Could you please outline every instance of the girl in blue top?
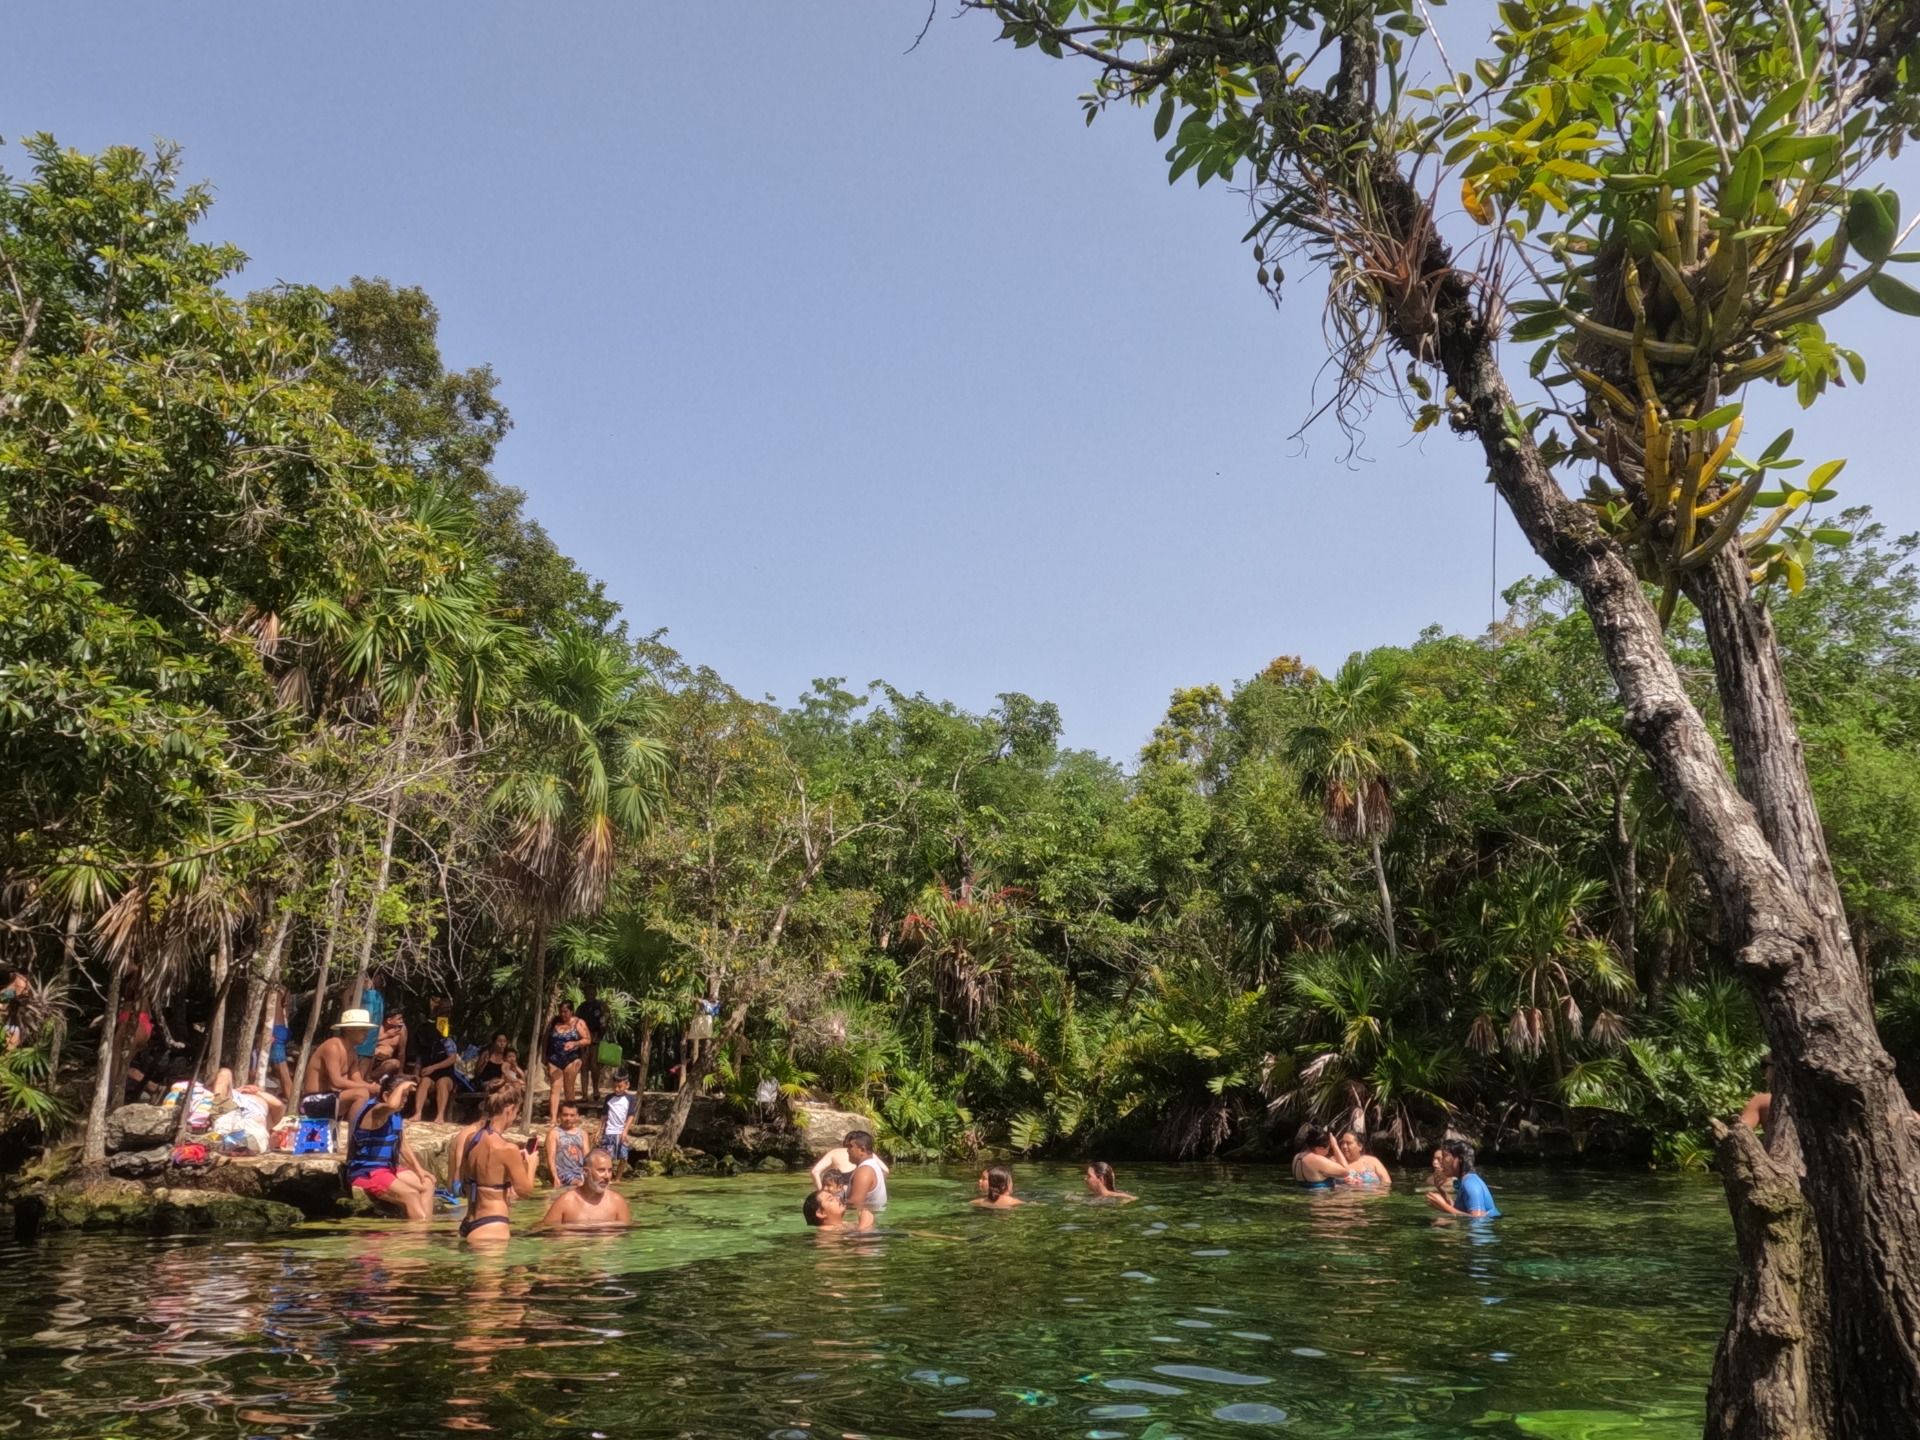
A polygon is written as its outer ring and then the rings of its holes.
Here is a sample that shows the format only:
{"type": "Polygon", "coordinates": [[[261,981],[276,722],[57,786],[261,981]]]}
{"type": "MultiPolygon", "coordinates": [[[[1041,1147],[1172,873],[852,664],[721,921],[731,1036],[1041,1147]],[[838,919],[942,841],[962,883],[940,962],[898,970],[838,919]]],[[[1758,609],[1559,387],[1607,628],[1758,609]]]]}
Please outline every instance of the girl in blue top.
{"type": "Polygon", "coordinates": [[[1498,1218],[1501,1212],[1497,1209],[1490,1189],[1475,1171],[1475,1158],[1472,1146],[1463,1140],[1450,1139],[1442,1142],[1433,1155],[1434,1188],[1425,1195],[1429,1205],[1451,1215],[1474,1218],[1498,1218]],[[1446,1194],[1446,1182],[1450,1178],[1454,1183],[1454,1194],[1450,1201],[1446,1194]]]}

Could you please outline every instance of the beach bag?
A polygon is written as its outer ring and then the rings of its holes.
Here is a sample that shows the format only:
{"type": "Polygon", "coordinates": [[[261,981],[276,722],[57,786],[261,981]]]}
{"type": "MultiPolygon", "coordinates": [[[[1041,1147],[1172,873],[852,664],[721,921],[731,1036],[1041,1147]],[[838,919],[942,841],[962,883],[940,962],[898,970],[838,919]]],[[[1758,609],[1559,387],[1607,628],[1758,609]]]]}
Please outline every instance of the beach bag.
{"type": "Polygon", "coordinates": [[[596,1057],[599,1065],[609,1067],[619,1067],[624,1061],[624,1050],[619,1044],[604,1040],[597,1046],[596,1057]]]}

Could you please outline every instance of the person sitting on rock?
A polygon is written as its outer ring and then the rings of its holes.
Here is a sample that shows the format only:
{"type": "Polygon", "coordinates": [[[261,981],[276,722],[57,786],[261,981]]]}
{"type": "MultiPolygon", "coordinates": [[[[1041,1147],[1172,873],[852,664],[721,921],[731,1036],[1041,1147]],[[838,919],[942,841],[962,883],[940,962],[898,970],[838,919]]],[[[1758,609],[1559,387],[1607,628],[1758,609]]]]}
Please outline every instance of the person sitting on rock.
{"type": "Polygon", "coordinates": [[[334,1033],[312,1052],[302,1084],[299,1111],[304,1117],[331,1120],[344,1117],[374,1093],[372,1083],[355,1078],[356,1048],[375,1032],[371,1014],[363,1009],[347,1009],[333,1027],[334,1033]]]}
{"type": "Polygon", "coordinates": [[[630,1208],[626,1199],[610,1188],[615,1163],[606,1149],[595,1147],[585,1158],[581,1183],[576,1187],[562,1190],[551,1202],[537,1228],[598,1229],[622,1228],[631,1224],[630,1208]]]}
{"type": "Polygon", "coordinates": [[[284,1114],[285,1106],[279,1099],[260,1087],[251,1085],[235,1086],[232,1071],[223,1066],[216,1075],[213,1090],[213,1116],[211,1132],[223,1149],[243,1153],[262,1154],[269,1148],[271,1134],[284,1114]]]}
{"type": "Polygon", "coordinates": [[[418,1159],[407,1140],[402,1112],[415,1082],[392,1071],[379,1080],[376,1092],[351,1113],[346,1169],[352,1188],[360,1190],[378,1205],[398,1209],[410,1220],[424,1221],[430,1218],[436,1186],[432,1175],[418,1159]]]}

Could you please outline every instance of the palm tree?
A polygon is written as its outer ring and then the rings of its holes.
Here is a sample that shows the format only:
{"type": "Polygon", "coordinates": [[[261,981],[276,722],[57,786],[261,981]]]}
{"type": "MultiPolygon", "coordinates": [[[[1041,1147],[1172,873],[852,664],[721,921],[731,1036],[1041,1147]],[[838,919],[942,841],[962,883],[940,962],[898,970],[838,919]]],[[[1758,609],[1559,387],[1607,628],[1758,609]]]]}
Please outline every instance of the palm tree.
{"type": "Polygon", "coordinates": [[[926,888],[900,926],[901,941],[916,948],[927,968],[936,1008],[953,1017],[960,1040],[973,1038],[999,998],[1019,954],[1025,919],[1010,888],[974,884],[968,879],[955,891],[942,882],[926,888]]]}
{"type": "Polygon", "coordinates": [[[1301,771],[1304,787],[1321,798],[1326,824],[1340,840],[1368,845],[1380,898],[1383,928],[1390,958],[1398,958],[1394,912],[1381,848],[1392,827],[1392,786],[1395,778],[1417,764],[1418,752],[1400,730],[1409,709],[1411,694],[1396,672],[1356,655],[1330,680],[1322,680],[1307,692],[1305,720],[1288,739],[1288,759],[1301,771]]]}
{"type": "MultiPolygon", "coordinates": [[[[491,806],[505,830],[501,858],[511,908],[531,930],[530,1036],[526,1056],[530,1073],[538,1061],[547,994],[548,936],[555,923],[596,910],[608,892],[618,838],[640,834],[661,808],[666,752],[652,732],[662,715],[658,698],[616,641],[569,631],[542,643],[524,674],[504,770],[492,792],[491,806]]],[[[522,1115],[532,1120],[531,1085],[522,1115]]]]}

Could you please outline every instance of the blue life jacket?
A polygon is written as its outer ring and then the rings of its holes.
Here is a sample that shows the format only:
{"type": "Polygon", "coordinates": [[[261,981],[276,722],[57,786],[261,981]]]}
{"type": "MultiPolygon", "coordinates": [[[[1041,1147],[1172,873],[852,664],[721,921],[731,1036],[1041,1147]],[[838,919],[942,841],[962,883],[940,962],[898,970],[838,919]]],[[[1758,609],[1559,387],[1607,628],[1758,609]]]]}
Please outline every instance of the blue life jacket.
{"type": "Polygon", "coordinates": [[[404,1122],[398,1111],[391,1112],[384,1126],[376,1130],[363,1130],[359,1123],[370,1110],[380,1103],[377,1099],[369,1099],[357,1111],[350,1126],[347,1153],[347,1174],[354,1178],[368,1176],[380,1169],[396,1170],[398,1149],[404,1122]]]}

